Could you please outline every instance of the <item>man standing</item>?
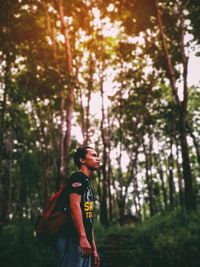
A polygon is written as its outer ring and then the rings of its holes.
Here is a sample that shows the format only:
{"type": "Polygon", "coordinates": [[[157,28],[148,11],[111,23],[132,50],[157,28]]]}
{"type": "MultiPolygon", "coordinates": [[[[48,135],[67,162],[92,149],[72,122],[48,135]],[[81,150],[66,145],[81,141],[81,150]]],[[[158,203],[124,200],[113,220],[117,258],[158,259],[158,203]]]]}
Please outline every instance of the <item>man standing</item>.
{"type": "Polygon", "coordinates": [[[96,152],[93,148],[89,147],[85,147],[81,148],[78,148],[74,156],[74,161],[79,169],[79,171],[72,174],[67,182],[67,187],[69,206],[69,220],[67,226],[66,237],[63,235],[57,239],[57,247],[59,259],[59,267],[89,267],[94,266],[98,267],[100,263],[100,259],[97,252],[94,236],[93,229],[93,197],[90,182],[92,172],[99,169],[99,160],[98,156],[96,152]]]}

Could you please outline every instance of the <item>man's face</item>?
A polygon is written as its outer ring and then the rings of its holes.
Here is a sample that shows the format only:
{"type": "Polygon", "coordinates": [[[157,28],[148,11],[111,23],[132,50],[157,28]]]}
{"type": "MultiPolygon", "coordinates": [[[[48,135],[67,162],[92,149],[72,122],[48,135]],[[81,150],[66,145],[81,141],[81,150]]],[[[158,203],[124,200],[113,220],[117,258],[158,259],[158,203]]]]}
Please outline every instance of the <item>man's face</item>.
{"type": "Polygon", "coordinates": [[[96,151],[93,149],[87,148],[87,152],[85,156],[85,159],[83,160],[85,165],[88,169],[94,170],[98,170],[100,166],[100,163],[99,158],[96,151]]]}

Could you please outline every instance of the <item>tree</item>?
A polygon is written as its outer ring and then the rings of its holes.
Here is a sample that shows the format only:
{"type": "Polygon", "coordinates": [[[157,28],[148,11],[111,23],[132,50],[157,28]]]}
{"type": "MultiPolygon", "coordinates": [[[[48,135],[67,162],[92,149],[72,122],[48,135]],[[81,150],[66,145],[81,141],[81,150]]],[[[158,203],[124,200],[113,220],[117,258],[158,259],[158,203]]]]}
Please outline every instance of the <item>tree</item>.
{"type": "Polygon", "coordinates": [[[122,3],[122,6],[128,11],[126,12],[122,22],[128,34],[132,33],[136,36],[142,32],[145,36],[147,43],[151,42],[151,50],[147,47],[146,51],[150,53],[155,68],[166,76],[170,83],[172,94],[177,107],[177,112],[179,119],[179,135],[181,146],[183,175],[185,184],[185,204],[188,209],[195,207],[195,195],[193,191],[193,180],[191,171],[189,151],[187,141],[187,115],[188,93],[187,74],[188,76],[188,57],[186,54],[186,47],[184,39],[185,35],[188,30],[185,22],[187,18],[188,2],[177,1],[173,3],[166,1],[162,2],[162,7],[160,1],[148,1],[144,0],[142,1],[137,1],[133,2],[127,1],[122,3]],[[181,76],[183,83],[183,100],[179,99],[177,82],[181,76]],[[182,67],[182,71],[178,71],[177,66],[180,63],[182,67]],[[156,35],[156,43],[154,39],[156,35]]]}

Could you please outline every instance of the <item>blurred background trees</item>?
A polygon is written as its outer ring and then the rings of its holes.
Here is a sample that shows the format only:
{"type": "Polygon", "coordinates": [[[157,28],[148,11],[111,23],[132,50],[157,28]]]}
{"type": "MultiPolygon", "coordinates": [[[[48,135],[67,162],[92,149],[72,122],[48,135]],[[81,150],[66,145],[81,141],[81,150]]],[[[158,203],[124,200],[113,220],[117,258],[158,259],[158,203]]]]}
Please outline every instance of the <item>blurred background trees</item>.
{"type": "Polygon", "coordinates": [[[199,83],[191,84],[191,77],[194,66],[189,66],[191,56],[199,56],[199,35],[200,5],[198,1],[158,1],[154,0],[126,1],[67,1],[57,0],[53,1],[43,0],[32,1],[24,0],[6,1],[1,1],[0,24],[0,65],[1,71],[0,84],[0,219],[5,224],[23,218],[33,220],[48,198],[75,169],[73,163],[73,153],[78,146],[84,144],[92,145],[99,153],[102,163],[102,167],[95,180],[97,218],[104,226],[118,221],[123,226],[128,215],[140,221],[168,210],[173,210],[179,207],[185,207],[189,210],[194,209],[199,203],[200,161],[200,111],[199,100],[200,94],[199,83]]]}

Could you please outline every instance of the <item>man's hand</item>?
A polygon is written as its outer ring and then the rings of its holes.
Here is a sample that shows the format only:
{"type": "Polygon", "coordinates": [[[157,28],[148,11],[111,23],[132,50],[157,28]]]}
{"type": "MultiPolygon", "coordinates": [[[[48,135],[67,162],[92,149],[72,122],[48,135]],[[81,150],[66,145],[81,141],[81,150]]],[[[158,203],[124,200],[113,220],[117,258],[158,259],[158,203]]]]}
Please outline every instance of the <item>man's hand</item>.
{"type": "Polygon", "coordinates": [[[97,267],[101,266],[100,265],[100,258],[97,252],[97,250],[93,250],[92,253],[91,257],[92,255],[92,266],[97,267]]]}
{"type": "Polygon", "coordinates": [[[90,256],[91,254],[92,249],[91,246],[88,241],[86,237],[82,237],[81,239],[80,237],[80,246],[82,253],[83,256],[90,256]]]}

